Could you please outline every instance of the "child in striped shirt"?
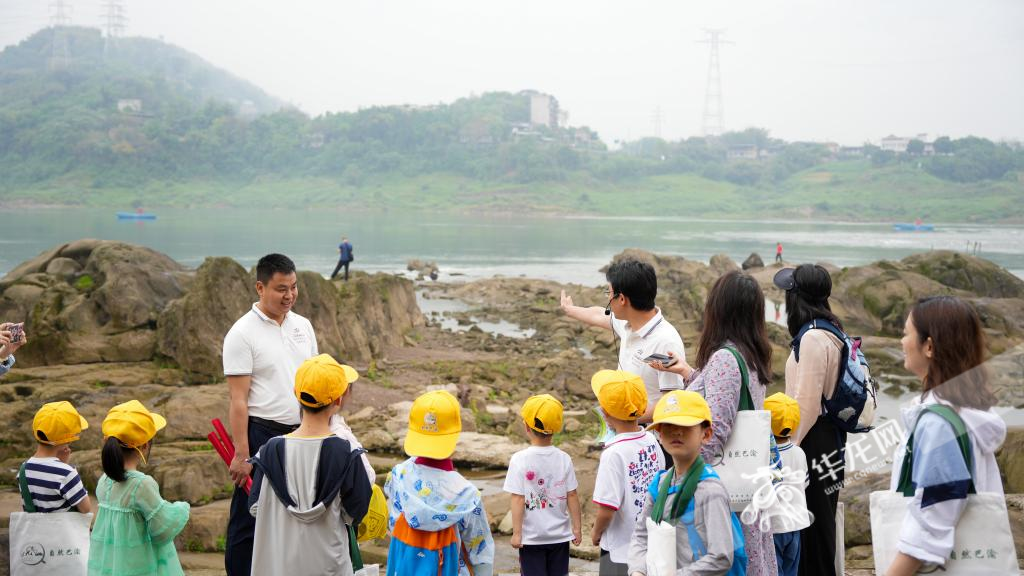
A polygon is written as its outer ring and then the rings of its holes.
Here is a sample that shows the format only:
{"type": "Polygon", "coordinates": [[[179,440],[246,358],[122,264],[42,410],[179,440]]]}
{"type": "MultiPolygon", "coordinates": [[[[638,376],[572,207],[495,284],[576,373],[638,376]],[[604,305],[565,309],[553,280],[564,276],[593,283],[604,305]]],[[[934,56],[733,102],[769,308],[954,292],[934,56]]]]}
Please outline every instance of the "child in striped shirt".
{"type": "Polygon", "coordinates": [[[92,505],[80,476],[75,468],[68,464],[71,452],[70,444],[80,438],[81,431],[88,428],[88,423],[79,414],[69,401],[61,401],[44,404],[36,414],[33,421],[33,435],[37,443],[36,453],[24,463],[19,471],[19,484],[22,490],[23,506],[26,512],[60,512],[74,509],[82,513],[92,512],[92,505]]]}

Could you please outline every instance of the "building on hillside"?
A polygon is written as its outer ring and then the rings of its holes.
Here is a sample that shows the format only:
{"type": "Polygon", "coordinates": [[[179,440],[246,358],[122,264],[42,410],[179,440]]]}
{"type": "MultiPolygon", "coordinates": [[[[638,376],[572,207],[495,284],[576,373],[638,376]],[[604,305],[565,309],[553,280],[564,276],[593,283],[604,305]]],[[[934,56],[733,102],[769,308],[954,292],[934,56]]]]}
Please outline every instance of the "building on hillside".
{"type": "Polygon", "coordinates": [[[537,126],[544,126],[550,128],[557,128],[559,125],[559,108],[557,99],[550,95],[536,92],[528,92],[530,99],[530,124],[537,126]]]}
{"type": "Polygon", "coordinates": [[[755,145],[745,145],[741,146],[733,146],[728,148],[727,153],[727,158],[730,160],[757,160],[760,156],[760,149],[755,145]]]}
{"type": "Polygon", "coordinates": [[[127,114],[138,114],[142,112],[143,106],[141,99],[119,99],[117,103],[117,108],[120,113],[127,114]]]}
{"type": "Polygon", "coordinates": [[[902,137],[893,135],[889,135],[881,139],[880,146],[881,150],[888,151],[900,154],[906,153],[911,138],[907,137],[902,137]]]}

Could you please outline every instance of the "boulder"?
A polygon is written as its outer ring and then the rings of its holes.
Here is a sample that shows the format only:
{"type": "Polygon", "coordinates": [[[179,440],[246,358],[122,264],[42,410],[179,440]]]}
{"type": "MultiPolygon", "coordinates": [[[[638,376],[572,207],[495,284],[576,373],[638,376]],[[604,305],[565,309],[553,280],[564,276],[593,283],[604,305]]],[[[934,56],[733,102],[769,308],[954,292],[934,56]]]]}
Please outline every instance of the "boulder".
{"type": "Polygon", "coordinates": [[[764,267],[764,263],[761,257],[756,252],[750,254],[744,261],[742,264],[742,269],[746,271],[751,269],[764,267]]]}
{"type": "Polygon", "coordinates": [[[951,251],[931,251],[904,258],[901,262],[906,268],[951,288],[970,292],[980,297],[1003,298],[1024,298],[1024,281],[1005,269],[989,261],[980,258],[951,251]]]}
{"type": "Polygon", "coordinates": [[[256,296],[254,290],[255,279],[240,265],[229,257],[206,258],[196,272],[188,293],[168,305],[159,316],[156,333],[157,353],[173,360],[184,369],[190,381],[208,381],[223,375],[222,352],[224,336],[235,322],[250,308],[256,296]]]}
{"type": "Polygon", "coordinates": [[[741,268],[725,254],[718,254],[711,257],[709,264],[710,269],[718,275],[720,276],[732,271],[737,271],[741,268]]]}
{"type": "Polygon", "coordinates": [[[175,539],[176,548],[192,552],[224,552],[226,528],[230,514],[230,499],[225,499],[201,506],[194,506],[190,509],[189,520],[182,532],[175,539]]]}
{"type": "Polygon", "coordinates": [[[65,257],[57,257],[50,261],[45,269],[45,273],[49,275],[59,276],[65,278],[71,278],[81,271],[82,267],[78,262],[73,259],[65,257]]]}

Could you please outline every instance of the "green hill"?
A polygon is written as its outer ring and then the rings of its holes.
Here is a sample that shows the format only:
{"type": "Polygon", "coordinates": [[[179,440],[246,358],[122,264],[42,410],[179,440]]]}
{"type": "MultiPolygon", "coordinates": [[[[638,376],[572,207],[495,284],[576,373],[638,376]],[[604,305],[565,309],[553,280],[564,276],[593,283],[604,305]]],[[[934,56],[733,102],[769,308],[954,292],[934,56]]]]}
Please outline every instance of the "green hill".
{"type": "Polygon", "coordinates": [[[1024,150],[978,138],[935,141],[936,155],[894,154],[870,146],[845,156],[814,143],[791,143],[771,138],[766,130],[750,129],[712,139],[692,138],[674,143],[648,137],[612,152],[586,127],[551,128],[529,125],[530,92],[492,93],[428,107],[392,106],[310,117],[279,102],[256,87],[175,46],[146,38],[125,38],[107,47],[97,29],[46,29],[0,52],[0,201],[4,204],[85,204],[127,208],[133,205],[310,207],[343,205],[352,210],[398,209],[731,217],[814,218],[891,221],[924,218],[930,221],[1024,221],[1024,150]],[[61,34],[68,40],[69,66],[51,65],[53,34],[61,34]]]}

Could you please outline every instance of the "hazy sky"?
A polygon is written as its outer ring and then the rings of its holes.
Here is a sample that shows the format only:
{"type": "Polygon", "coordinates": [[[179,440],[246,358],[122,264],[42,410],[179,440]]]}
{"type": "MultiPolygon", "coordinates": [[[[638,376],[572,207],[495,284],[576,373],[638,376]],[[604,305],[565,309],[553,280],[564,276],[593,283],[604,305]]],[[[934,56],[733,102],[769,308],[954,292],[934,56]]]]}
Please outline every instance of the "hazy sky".
{"type": "MultiPolygon", "coordinates": [[[[664,1],[536,0],[127,0],[128,35],[162,36],[312,114],[399,103],[430,104],[493,90],[516,91],[529,88],[552,93],[569,112],[569,124],[591,126],[608,142],[654,135],[656,110],[661,109],[661,136],[671,138],[700,135],[709,52],[701,28],[725,28],[731,44],[720,49],[726,130],[760,126],[787,140],[833,140],[850,145],[892,134],[978,135],[996,139],[1024,139],[1024,0],[751,0],[664,1]]],[[[0,0],[0,47],[16,43],[47,23],[52,0],[0,0]]],[[[69,0],[73,25],[100,26],[103,0],[69,0]]]]}

